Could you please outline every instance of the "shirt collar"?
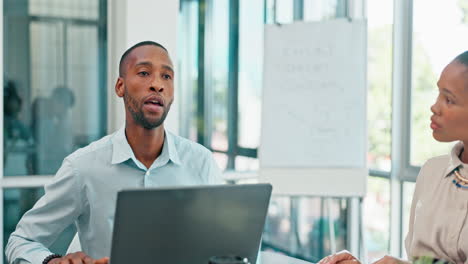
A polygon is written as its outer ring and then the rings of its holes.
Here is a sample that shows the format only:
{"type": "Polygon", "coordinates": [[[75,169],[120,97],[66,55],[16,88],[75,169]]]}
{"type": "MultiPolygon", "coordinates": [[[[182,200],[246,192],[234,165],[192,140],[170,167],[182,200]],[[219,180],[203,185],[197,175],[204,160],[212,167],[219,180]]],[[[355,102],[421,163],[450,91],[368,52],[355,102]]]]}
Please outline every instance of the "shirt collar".
{"type": "MultiPolygon", "coordinates": [[[[137,160],[127,140],[125,133],[125,126],[117,131],[112,138],[112,144],[113,148],[112,159],[111,163],[116,164],[124,162],[130,159],[137,160]]],[[[165,137],[162,151],[160,155],[155,162],[162,165],[166,163],[170,160],[177,165],[181,164],[179,156],[175,144],[175,136],[171,133],[165,130],[165,137]]]]}
{"type": "Polygon", "coordinates": [[[166,130],[165,131],[165,137],[164,141],[163,148],[159,157],[157,158],[152,166],[157,166],[157,167],[165,165],[170,160],[174,163],[178,165],[180,165],[181,164],[174,140],[175,140],[175,136],[166,130]]]}
{"type": "Polygon", "coordinates": [[[130,146],[126,138],[125,131],[125,126],[124,126],[117,131],[112,138],[112,147],[113,145],[112,159],[111,163],[116,164],[124,162],[128,160],[129,159],[136,159],[130,146]]]}
{"type": "Polygon", "coordinates": [[[169,132],[170,131],[165,130],[165,146],[168,146],[168,149],[169,159],[173,162],[178,165],[181,165],[180,157],[175,144],[176,136],[169,132]]]}
{"type": "Polygon", "coordinates": [[[463,148],[463,143],[461,142],[459,142],[455,144],[452,149],[449,158],[449,162],[444,174],[445,177],[449,176],[454,170],[463,165],[463,164],[460,159],[459,156],[463,148]]]}

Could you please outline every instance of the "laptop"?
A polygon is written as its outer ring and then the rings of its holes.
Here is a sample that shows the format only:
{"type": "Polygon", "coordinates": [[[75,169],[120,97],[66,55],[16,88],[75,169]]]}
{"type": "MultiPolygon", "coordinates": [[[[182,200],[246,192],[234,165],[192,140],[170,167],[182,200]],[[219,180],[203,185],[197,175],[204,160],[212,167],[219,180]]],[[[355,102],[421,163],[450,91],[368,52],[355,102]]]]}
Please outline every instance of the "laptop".
{"type": "Polygon", "coordinates": [[[111,252],[110,264],[147,263],[186,264],[208,264],[210,257],[232,255],[248,258],[251,264],[256,263],[258,253],[272,189],[271,184],[248,184],[244,185],[224,185],[168,188],[123,190],[118,193],[111,252]]]}

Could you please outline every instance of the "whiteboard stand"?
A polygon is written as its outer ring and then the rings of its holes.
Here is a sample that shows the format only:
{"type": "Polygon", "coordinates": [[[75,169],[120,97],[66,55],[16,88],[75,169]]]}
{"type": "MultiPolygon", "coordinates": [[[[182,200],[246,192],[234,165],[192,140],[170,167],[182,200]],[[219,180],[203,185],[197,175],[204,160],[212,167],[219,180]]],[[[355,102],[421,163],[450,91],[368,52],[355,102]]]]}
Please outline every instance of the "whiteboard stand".
{"type": "MultiPolygon", "coordinates": [[[[367,28],[366,21],[362,19],[337,19],[321,22],[300,22],[284,25],[265,25],[264,70],[263,82],[261,140],[259,151],[260,168],[258,181],[272,183],[274,195],[337,197],[349,197],[349,209],[348,222],[351,226],[348,230],[349,244],[347,248],[356,256],[364,257],[363,243],[362,200],[366,192],[368,172],[366,163],[367,147],[367,28]]],[[[356,17],[351,13],[349,17],[356,17]]]]}
{"type": "Polygon", "coordinates": [[[261,143],[259,149],[259,158],[260,162],[259,177],[260,182],[270,182],[273,186],[273,194],[325,196],[332,197],[360,197],[365,195],[368,172],[366,164],[367,146],[367,110],[366,106],[367,90],[367,34],[367,26],[364,20],[355,19],[350,22],[346,18],[320,22],[300,22],[278,26],[265,24],[264,73],[262,105],[261,143]]]}
{"type": "Polygon", "coordinates": [[[348,232],[348,238],[349,238],[347,247],[349,251],[361,261],[361,263],[367,263],[368,259],[367,251],[365,242],[364,218],[362,213],[363,211],[363,197],[354,197],[349,199],[349,206],[350,212],[348,216],[348,221],[349,225],[348,232]]]}
{"type": "Polygon", "coordinates": [[[331,210],[331,203],[330,199],[332,198],[324,198],[326,199],[327,211],[329,228],[330,246],[330,250],[331,252],[335,252],[337,251],[336,246],[335,232],[334,223],[335,222],[331,221],[332,217],[331,210]]]}
{"type": "Polygon", "coordinates": [[[318,196],[325,197],[361,197],[365,196],[366,190],[366,185],[368,172],[366,168],[260,168],[259,173],[259,182],[268,183],[273,184],[273,195],[280,195],[318,196]]]}

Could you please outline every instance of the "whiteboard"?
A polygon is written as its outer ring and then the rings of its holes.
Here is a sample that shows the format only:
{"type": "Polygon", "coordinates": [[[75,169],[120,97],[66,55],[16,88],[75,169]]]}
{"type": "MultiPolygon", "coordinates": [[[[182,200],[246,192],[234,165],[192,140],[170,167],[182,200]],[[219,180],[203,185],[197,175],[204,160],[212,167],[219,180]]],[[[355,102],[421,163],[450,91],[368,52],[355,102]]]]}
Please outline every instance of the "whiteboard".
{"type": "Polygon", "coordinates": [[[265,25],[264,83],[262,101],[262,123],[261,142],[259,150],[260,168],[260,180],[273,183],[276,193],[309,194],[313,195],[332,194],[336,196],[364,195],[367,180],[366,157],[367,144],[366,99],[367,95],[366,82],[366,22],[361,20],[349,21],[345,19],[322,22],[304,22],[285,25],[265,25]],[[343,188],[339,186],[340,182],[347,185],[343,188]]]}

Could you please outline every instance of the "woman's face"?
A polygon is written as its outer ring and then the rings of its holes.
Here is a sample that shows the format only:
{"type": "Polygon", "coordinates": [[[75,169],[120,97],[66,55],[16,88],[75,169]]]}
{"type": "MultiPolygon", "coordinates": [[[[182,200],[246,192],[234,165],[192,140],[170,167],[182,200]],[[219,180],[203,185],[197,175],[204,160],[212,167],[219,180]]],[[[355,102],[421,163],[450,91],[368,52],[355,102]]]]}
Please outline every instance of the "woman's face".
{"type": "Polygon", "coordinates": [[[437,84],[439,90],[439,94],[435,103],[431,108],[432,114],[430,127],[433,131],[433,136],[437,141],[446,142],[459,140],[468,143],[468,67],[456,61],[454,61],[447,65],[444,69],[437,84]]]}

